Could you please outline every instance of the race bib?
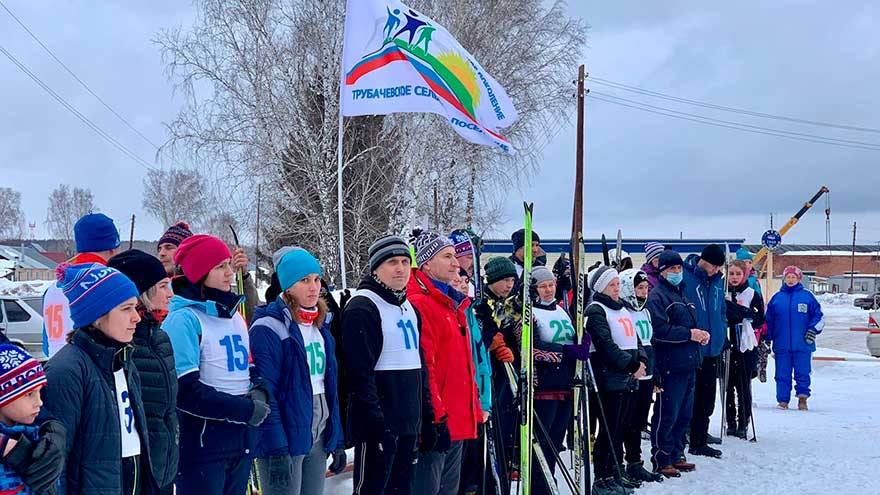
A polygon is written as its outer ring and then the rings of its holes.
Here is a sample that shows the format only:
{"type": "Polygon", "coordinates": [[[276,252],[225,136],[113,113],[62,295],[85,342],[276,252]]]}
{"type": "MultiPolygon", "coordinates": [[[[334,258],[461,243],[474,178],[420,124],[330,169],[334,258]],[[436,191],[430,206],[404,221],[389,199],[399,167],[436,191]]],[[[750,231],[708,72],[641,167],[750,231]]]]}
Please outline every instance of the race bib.
{"type": "Polygon", "coordinates": [[[808,311],[808,305],[803,303],[799,303],[798,306],[798,312],[801,313],[807,313],[808,311]]]}

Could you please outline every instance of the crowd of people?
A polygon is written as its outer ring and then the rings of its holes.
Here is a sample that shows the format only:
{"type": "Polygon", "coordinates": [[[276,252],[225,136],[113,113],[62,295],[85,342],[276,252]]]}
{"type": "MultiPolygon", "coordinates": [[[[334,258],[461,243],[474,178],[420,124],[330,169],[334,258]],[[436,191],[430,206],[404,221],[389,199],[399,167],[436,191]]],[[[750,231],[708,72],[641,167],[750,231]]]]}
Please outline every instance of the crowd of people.
{"type": "MultiPolygon", "coordinates": [[[[821,307],[801,282],[801,270],[787,266],[781,291],[765,305],[745,248],[731,261],[717,244],[685,258],[655,242],[645,245],[647,263],[636,269],[627,253],[613,253],[614,264],[593,266],[586,278],[583,337],[579,337],[571,268],[564,258],[549,269],[537,233],[528,247],[522,229],[512,234],[513,254],[493,257],[481,267],[479,238],[463,228],[448,235],[416,230],[409,241],[391,234],[376,240],[367,251],[368,269],[355,290],[334,298],[319,259],[302,247],[283,246],[273,254],[274,274],[264,302],[259,300],[244,251],[208,234],[193,233],[185,223],[173,224],[157,242],[155,254],[132,249],[121,251],[118,229],[106,215],[91,212],[74,225],[77,255],[57,268],[58,281],[44,295],[44,365],[13,345],[0,343],[3,394],[0,398],[0,491],[5,494],[176,494],[240,495],[255,483],[263,494],[321,495],[327,471],[339,474],[348,464],[346,449],[353,447],[354,494],[453,495],[510,492],[519,458],[519,405],[518,394],[523,304],[533,306],[534,409],[544,434],[536,436],[551,474],[561,469],[554,454],[570,449],[577,369],[585,368],[589,409],[583,465],[593,467],[592,494],[629,494],[638,486],[696,470],[695,456],[722,457],[709,430],[720,375],[726,392],[727,435],[746,439],[751,421],[751,384],[773,346],[778,407],[788,409],[794,380],[799,409],[806,410],[810,389],[810,357],[823,326],[821,307]],[[522,287],[526,249],[534,256],[529,288],[522,287]],[[650,430],[650,456],[642,454],[642,433],[650,430]]],[[[531,493],[550,494],[552,481],[533,468],[531,493]]]]}

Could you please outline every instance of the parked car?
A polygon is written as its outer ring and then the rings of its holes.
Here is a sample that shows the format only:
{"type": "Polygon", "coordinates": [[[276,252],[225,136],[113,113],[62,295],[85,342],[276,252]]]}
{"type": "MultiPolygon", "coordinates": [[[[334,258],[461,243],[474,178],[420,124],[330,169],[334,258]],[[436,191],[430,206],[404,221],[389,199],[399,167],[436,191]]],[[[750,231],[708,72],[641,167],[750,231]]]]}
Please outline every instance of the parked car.
{"type": "Polygon", "coordinates": [[[875,310],[880,309],[880,293],[877,293],[872,296],[861,298],[856,298],[854,301],[854,306],[867,310],[875,310]]]}
{"type": "Polygon", "coordinates": [[[42,330],[43,326],[42,309],[42,298],[38,296],[23,297],[17,296],[0,296],[0,332],[4,333],[11,342],[24,348],[38,360],[45,359],[42,347],[42,330]]]}

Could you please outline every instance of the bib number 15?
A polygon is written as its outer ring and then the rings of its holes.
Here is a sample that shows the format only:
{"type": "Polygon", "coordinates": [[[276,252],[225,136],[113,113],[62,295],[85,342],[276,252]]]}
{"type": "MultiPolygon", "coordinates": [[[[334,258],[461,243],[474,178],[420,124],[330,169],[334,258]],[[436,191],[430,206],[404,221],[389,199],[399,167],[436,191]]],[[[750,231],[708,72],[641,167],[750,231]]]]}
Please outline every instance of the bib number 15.
{"type": "Polygon", "coordinates": [[[218,342],[225,348],[227,357],[227,369],[229,372],[245,370],[248,368],[248,352],[242,343],[242,337],[239,335],[228,335],[218,342]]]}

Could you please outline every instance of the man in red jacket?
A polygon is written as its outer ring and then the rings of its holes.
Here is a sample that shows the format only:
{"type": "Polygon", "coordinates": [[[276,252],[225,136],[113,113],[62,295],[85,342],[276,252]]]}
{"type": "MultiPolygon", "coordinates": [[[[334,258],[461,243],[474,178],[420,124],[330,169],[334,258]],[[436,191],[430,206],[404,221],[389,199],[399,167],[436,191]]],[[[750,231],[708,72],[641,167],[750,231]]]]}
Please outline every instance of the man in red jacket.
{"type": "Polygon", "coordinates": [[[422,436],[413,492],[422,495],[456,495],[459,486],[463,440],[475,439],[482,414],[474,377],[475,373],[471,350],[471,339],[467,323],[459,308],[468,299],[448,285],[458,276],[460,266],[455,256],[455,250],[450,238],[422,231],[414,240],[418,268],[413,270],[407,289],[408,298],[423,319],[420,340],[427,370],[434,416],[422,421],[422,436]]]}

